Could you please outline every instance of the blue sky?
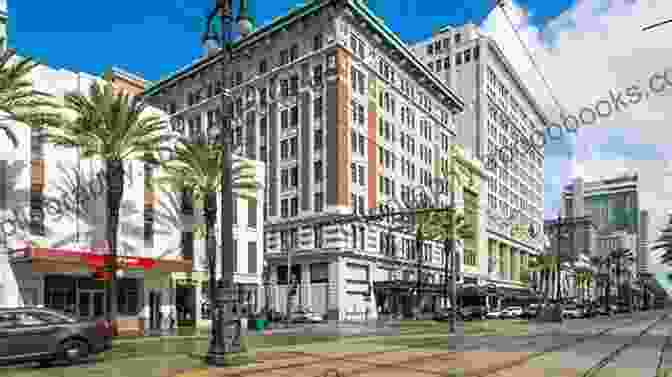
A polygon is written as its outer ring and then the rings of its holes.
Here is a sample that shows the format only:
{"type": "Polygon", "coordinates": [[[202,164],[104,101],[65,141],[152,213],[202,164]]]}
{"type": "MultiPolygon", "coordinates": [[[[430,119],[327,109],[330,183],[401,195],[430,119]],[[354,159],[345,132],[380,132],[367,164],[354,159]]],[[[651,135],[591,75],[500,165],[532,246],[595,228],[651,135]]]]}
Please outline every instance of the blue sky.
{"type": "MultiPolygon", "coordinates": [[[[203,27],[202,17],[213,6],[214,0],[116,0],[102,10],[97,2],[79,0],[38,2],[30,1],[8,0],[10,19],[10,44],[18,49],[21,53],[33,56],[52,66],[92,73],[100,73],[110,65],[119,66],[152,80],[185,65],[200,54],[199,38],[203,27]]],[[[487,15],[493,0],[468,1],[464,0],[445,1],[427,0],[412,1],[408,0],[394,1],[371,0],[372,7],[406,40],[417,40],[431,33],[430,25],[460,24],[470,20],[479,23],[487,15]]],[[[252,0],[253,10],[258,22],[269,20],[274,16],[281,15],[300,1],[276,0],[252,0]]],[[[549,17],[556,15],[570,4],[570,0],[536,1],[534,22],[542,22],[549,17]]]]}
{"type": "MultiPolygon", "coordinates": [[[[56,2],[16,0],[8,0],[10,20],[10,45],[18,49],[20,54],[33,56],[49,66],[100,75],[109,66],[117,66],[151,80],[156,80],[186,65],[201,54],[200,38],[206,12],[211,9],[215,0],[116,0],[102,10],[98,2],[78,0],[56,2]]],[[[660,21],[666,15],[672,16],[672,1],[666,0],[519,0],[510,6],[516,28],[523,37],[563,106],[573,113],[582,105],[594,103],[611,89],[626,87],[654,72],[665,69],[664,63],[672,60],[672,54],[666,53],[672,25],[665,26],[654,32],[640,35],[642,26],[660,21]]],[[[556,216],[560,189],[578,170],[590,175],[609,174],[622,168],[646,169],[661,178],[660,168],[651,164],[670,158],[672,134],[665,119],[672,119],[672,111],[663,97],[646,102],[597,126],[587,127],[566,143],[547,146],[545,177],[545,217],[556,216]],[[607,164],[591,167],[596,162],[607,164]]],[[[449,24],[459,25],[471,20],[492,34],[545,109],[556,111],[546,88],[539,84],[538,76],[508,23],[498,11],[489,13],[495,0],[442,0],[394,1],[370,0],[371,7],[406,41],[415,41],[430,35],[433,28],[449,24]]],[[[278,0],[251,0],[253,13],[259,24],[286,13],[298,1],[278,0]]],[[[650,192],[649,207],[672,209],[672,196],[665,205],[657,203],[665,195],[665,184],[661,181],[652,185],[661,192],[650,192]]]]}

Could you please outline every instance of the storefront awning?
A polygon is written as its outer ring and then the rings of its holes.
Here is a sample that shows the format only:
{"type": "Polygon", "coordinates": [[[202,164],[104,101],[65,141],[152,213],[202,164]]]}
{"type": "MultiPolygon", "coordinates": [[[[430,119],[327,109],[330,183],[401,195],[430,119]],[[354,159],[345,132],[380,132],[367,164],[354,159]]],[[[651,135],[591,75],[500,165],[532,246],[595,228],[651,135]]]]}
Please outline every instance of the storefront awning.
{"type": "MultiPolygon", "coordinates": [[[[29,246],[24,248],[14,250],[10,252],[10,261],[13,263],[28,262],[32,264],[33,271],[40,272],[74,272],[93,273],[102,271],[114,261],[111,255],[98,252],[93,249],[70,249],[35,247],[29,246]]],[[[183,259],[160,259],[141,257],[117,256],[116,262],[118,269],[126,271],[143,271],[154,270],[168,273],[173,272],[192,272],[192,261],[183,259]]]]}

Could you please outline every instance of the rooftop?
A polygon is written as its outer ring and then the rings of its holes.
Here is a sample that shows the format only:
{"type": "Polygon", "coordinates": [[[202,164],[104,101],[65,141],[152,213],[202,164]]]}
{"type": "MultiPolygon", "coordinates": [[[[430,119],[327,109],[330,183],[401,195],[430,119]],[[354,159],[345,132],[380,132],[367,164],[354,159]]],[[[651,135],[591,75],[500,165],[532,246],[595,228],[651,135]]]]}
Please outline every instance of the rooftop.
{"type": "MultiPolygon", "coordinates": [[[[305,4],[291,9],[286,15],[273,18],[271,22],[258,28],[248,35],[233,42],[231,47],[234,52],[238,51],[261,40],[267,36],[286,27],[302,18],[339,3],[344,3],[355,16],[360,16],[371,30],[382,37],[384,43],[389,47],[401,53],[401,56],[411,62],[416,70],[425,75],[431,85],[444,96],[444,100],[448,100],[454,112],[461,112],[464,107],[464,102],[444,83],[433,75],[423,63],[412,53],[408,47],[384,22],[381,18],[375,15],[363,0],[313,0],[305,4]]],[[[146,86],[145,95],[150,96],[155,95],[160,89],[181,77],[201,69],[223,58],[223,54],[221,51],[208,56],[200,58],[167,77],[146,86]]]]}

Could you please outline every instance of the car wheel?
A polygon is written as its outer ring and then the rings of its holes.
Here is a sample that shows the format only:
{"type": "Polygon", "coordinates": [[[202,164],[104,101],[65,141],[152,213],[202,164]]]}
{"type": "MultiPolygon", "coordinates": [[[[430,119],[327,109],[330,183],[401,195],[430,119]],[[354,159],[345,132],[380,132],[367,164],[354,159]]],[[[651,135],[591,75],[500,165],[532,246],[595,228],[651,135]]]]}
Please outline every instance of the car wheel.
{"type": "Polygon", "coordinates": [[[62,343],[61,348],[63,357],[68,363],[73,364],[79,362],[87,357],[89,352],[89,348],[87,343],[76,339],[70,339],[62,343]]]}

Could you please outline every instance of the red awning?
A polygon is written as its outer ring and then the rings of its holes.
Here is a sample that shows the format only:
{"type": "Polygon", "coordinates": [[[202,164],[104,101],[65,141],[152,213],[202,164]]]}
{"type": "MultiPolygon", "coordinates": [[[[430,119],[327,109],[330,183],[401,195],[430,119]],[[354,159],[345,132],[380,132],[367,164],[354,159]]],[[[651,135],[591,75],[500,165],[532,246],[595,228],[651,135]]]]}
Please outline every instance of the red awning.
{"type": "MultiPolygon", "coordinates": [[[[108,254],[102,254],[97,251],[101,249],[72,249],[50,248],[27,247],[15,250],[10,255],[13,260],[42,258],[45,259],[66,259],[72,261],[78,260],[83,264],[93,269],[101,268],[112,263],[112,256],[108,254]]],[[[158,261],[152,258],[117,256],[117,262],[118,266],[123,269],[139,269],[148,270],[153,268],[158,261]]]]}

